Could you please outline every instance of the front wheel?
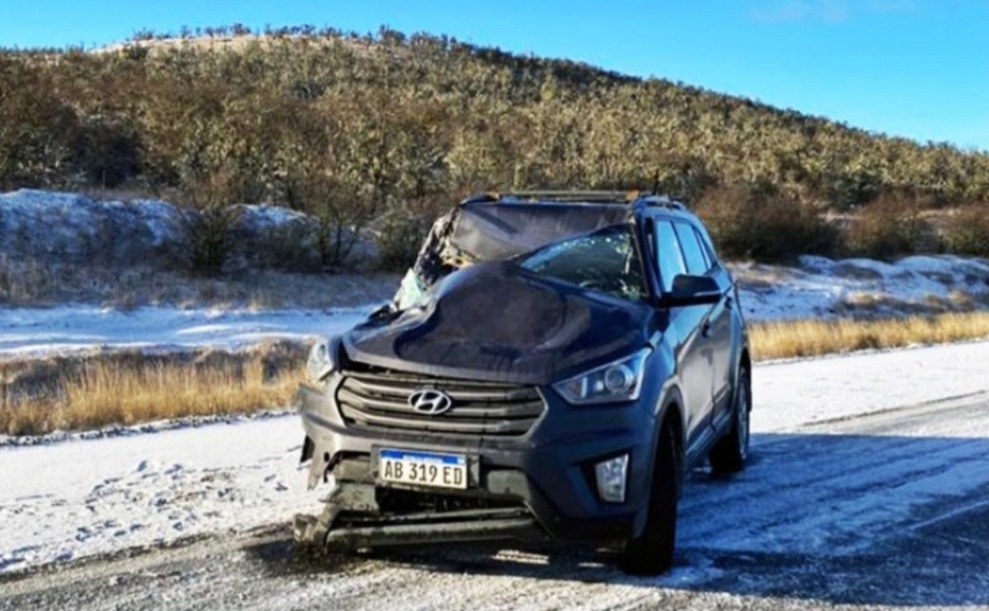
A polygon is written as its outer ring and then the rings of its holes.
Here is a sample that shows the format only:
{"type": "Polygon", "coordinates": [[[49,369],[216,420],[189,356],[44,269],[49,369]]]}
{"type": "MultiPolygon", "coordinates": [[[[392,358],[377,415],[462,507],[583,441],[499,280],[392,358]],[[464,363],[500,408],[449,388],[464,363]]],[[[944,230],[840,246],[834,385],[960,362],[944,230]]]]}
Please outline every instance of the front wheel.
{"type": "Polygon", "coordinates": [[[661,430],[649,500],[647,521],[643,533],[627,542],[621,560],[622,567],[627,573],[637,575],[658,575],[670,569],[673,563],[675,547],[680,454],[677,445],[677,437],[671,422],[666,422],[661,430]]]}
{"type": "Polygon", "coordinates": [[[709,455],[709,460],[714,474],[727,474],[736,473],[743,470],[748,452],[750,432],[751,394],[751,378],[747,367],[741,367],[737,380],[738,384],[734,393],[732,423],[724,437],[716,444],[709,455]]]}

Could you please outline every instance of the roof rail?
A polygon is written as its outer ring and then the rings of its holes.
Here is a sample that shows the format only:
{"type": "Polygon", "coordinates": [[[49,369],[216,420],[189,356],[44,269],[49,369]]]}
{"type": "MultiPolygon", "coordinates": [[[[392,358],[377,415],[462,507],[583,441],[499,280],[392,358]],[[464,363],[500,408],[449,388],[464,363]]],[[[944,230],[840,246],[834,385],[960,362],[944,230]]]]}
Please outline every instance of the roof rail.
{"type": "Polygon", "coordinates": [[[478,193],[465,199],[461,204],[484,203],[492,203],[502,201],[531,202],[596,203],[635,204],[639,206],[656,206],[668,208],[674,210],[687,210],[686,206],[665,196],[634,190],[630,191],[580,191],[558,190],[525,190],[523,191],[478,193]]]}
{"type": "Polygon", "coordinates": [[[687,210],[687,206],[682,203],[671,199],[665,196],[650,195],[642,198],[646,205],[663,207],[674,210],[687,210]]]}
{"type": "Polygon", "coordinates": [[[502,201],[507,200],[524,201],[606,203],[621,203],[626,204],[635,201],[639,196],[639,191],[599,191],[553,190],[520,190],[522,191],[500,192],[490,193],[470,198],[470,201],[502,201]]]}

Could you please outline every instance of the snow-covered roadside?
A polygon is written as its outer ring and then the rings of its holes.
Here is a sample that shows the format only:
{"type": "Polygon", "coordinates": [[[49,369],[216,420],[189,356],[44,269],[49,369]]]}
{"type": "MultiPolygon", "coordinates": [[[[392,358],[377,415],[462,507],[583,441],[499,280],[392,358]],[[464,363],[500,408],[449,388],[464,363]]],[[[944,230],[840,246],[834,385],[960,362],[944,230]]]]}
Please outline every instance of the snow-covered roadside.
{"type": "MultiPolygon", "coordinates": [[[[743,308],[751,320],[822,317],[831,318],[852,314],[888,316],[892,314],[989,307],[989,260],[948,255],[907,257],[891,263],[859,258],[838,260],[806,255],[792,266],[745,263],[729,264],[741,284],[743,308]]],[[[51,264],[92,266],[95,261],[113,260],[122,271],[137,261],[152,268],[172,269],[174,260],[189,249],[183,214],[195,214],[160,200],[99,201],[80,194],[25,190],[0,194],[0,269],[5,261],[34,261],[41,265],[51,264]]],[[[314,226],[315,220],[299,212],[270,205],[238,205],[236,252],[229,256],[230,267],[239,269],[261,257],[260,247],[271,232],[314,226]]],[[[89,322],[101,324],[100,309],[82,306],[44,310],[23,310],[21,316],[55,323],[69,315],[87,328],[89,322]]],[[[173,308],[142,308],[119,316],[124,328],[146,326],[145,310],[167,323],[186,324],[173,308]]],[[[0,310],[0,322],[17,315],[15,310],[0,310]]],[[[67,345],[79,346],[84,338],[75,338],[67,345]]],[[[286,313],[271,312],[270,316],[284,318],[286,313]]],[[[299,331],[288,332],[309,334],[302,323],[299,331]]],[[[187,346],[191,340],[185,338],[176,345],[187,346]]],[[[0,325],[0,333],[11,333],[4,325],[0,325]]],[[[231,312],[235,316],[248,317],[245,313],[231,312]]],[[[261,321],[266,315],[251,313],[261,321]]],[[[208,312],[198,311],[197,315],[210,316],[208,312]]],[[[136,342],[146,341],[138,334],[136,342]]],[[[312,251],[306,256],[318,258],[312,251]]],[[[203,338],[199,346],[209,343],[203,338]]]]}
{"type": "MultiPolygon", "coordinates": [[[[243,420],[147,434],[87,440],[69,438],[64,442],[32,447],[0,447],[0,573],[56,560],[68,560],[133,546],[170,541],[188,535],[246,529],[263,524],[287,521],[295,512],[316,512],[319,494],[305,490],[305,474],[297,463],[303,433],[297,416],[287,415],[259,420],[243,420]]],[[[753,433],[785,433],[819,421],[881,411],[893,407],[989,390],[983,364],[989,359],[989,341],[795,362],[758,365],[754,374],[753,433]]],[[[986,436],[989,431],[969,430],[966,435],[986,436]]]]}
{"type": "MultiPolygon", "coordinates": [[[[202,348],[234,349],[269,339],[307,340],[313,337],[343,331],[364,319],[375,306],[321,310],[266,310],[147,307],[123,310],[82,305],[67,305],[54,308],[0,308],[0,358],[27,358],[110,349],[139,349],[156,352],[202,348]]],[[[948,256],[910,257],[893,264],[864,259],[838,260],[802,256],[799,268],[750,264],[732,266],[741,287],[740,302],[749,321],[807,318],[833,319],[850,314],[888,315],[914,311],[928,312],[989,303],[989,261],[948,256]]]]}
{"type": "Polygon", "coordinates": [[[143,435],[29,447],[0,448],[0,481],[4,482],[0,496],[0,572],[55,560],[67,560],[131,546],[173,540],[184,536],[283,521],[299,510],[313,509],[318,499],[305,491],[304,478],[297,465],[302,436],[297,415],[231,424],[221,424],[143,435]]]}
{"type": "MultiPolygon", "coordinates": [[[[95,255],[103,262],[114,261],[125,265],[137,261],[158,268],[169,268],[188,251],[190,242],[188,229],[200,215],[197,211],[155,199],[136,199],[129,201],[98,200],[78,193],[22,189],[0,194],[0,254],[14,259],[31,258],[41,262],[77,263],[90,264],[95,255]]],[[[245,260],[258,260],[258,239],[276,229],[313,228],[315,220],[300,212],[283,207],[262,204],[231,206],[232,230],[236,235],[230,255],[245,260]]],[[[318,259],[318,253],[310,246],[305,255],[318,259]]]]}
{"type": "Polygon", "coordinates": [[[364,320],[373,308],[368,307],[325,310],[279,310],[269,311],[182,309],[163,307],[144,307],[129,311],[83,306],[64,306],[50,309],[0,309],[0,359],[34,357],[113,349],[138,349],[157,352],[208,347],[228,349],[235,349],[266,340],[305,340],[329,333],[341,332],[364,320]]]}
{"type": "Polygon", "coordinates": [[[816,256],[799,257],[799,264],[794,267],[753,263],[729,265],[739,283],[741,294],[740,301],[749,320],[765,320],[811,318],[836,318],[852,314],[857,315],[887,316],[915,312],[934,312],[962,307],[985,306],[989,297],[989,260],[945,255],[907,257],[891,263],[862,258],[837,260],[816,256]]]}
{"type": "Polygon", "coordinates": [[[912,347],[889,351],[868,351],[810,359],[756,363],[753,375],[753,395],[756,407],[752,413],[752,430],[765,432],[789,432],[806,425],[864,414],[879,412],[898,407],[959,397],[989,391],[989,377],[986,366],[989,361],[989,340],[966,343],[912,347]]]}

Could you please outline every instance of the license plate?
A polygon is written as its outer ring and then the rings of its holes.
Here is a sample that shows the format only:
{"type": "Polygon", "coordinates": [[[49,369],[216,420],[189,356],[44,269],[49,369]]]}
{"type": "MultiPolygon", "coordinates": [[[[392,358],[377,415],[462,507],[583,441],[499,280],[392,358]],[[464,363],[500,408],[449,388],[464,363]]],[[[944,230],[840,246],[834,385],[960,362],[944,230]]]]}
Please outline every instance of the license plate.
{"type": "Polygon", "coordinates": [[[445,488],[467,489],[467,456],[460,455],[393,449],[380,449],[379,454],[378,475],[379,481],[445,488]]]}

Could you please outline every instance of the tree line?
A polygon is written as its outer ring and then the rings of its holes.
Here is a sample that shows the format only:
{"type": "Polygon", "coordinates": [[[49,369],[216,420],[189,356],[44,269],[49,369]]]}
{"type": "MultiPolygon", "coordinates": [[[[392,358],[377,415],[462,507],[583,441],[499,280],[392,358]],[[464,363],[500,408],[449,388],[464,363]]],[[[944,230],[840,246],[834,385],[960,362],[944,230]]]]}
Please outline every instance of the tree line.
{"type": "Polygon", "coordinates": [[[233,203],[272,202],[310,213],[321,220],[320,242],[327,263],[344,255],[357,230],[374,223],[377,232],[399,240],[398,251],[417,240],[432,214],[471,192],[528,188],[653,188],[692,202],[704,202],[705,195],[743,188],[753,202],[768,190],[778,199],[819,212],[846,213],[882,198],[909,198],[931,209],[989,203],[989,154],[876,134],[824,119],[660,79],[639,79],[564,60],[534,58],[466,44],[449,37],[382,30],[370,36],[304,26],[255,32],[237,23],[227,28],[184,29],[177,37],[140,31],[130,43],[104,50],[50,49],[0,50],[0,188],[124,188],[210,210],[233,203]]]}

